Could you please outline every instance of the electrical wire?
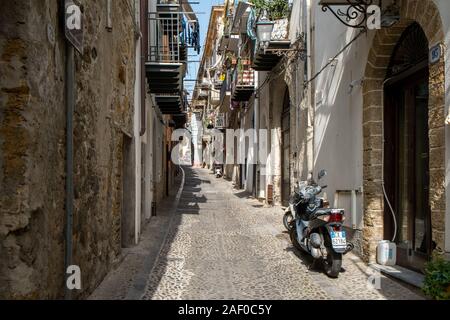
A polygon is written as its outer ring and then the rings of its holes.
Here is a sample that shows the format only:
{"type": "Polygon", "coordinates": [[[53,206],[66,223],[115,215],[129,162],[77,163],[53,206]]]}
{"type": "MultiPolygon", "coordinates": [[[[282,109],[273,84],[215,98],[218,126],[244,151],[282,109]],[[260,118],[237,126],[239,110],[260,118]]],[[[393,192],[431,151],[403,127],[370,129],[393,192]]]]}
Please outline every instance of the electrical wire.
{"type": "MultiPolygon", "coordinates": [[[[382,143],[382,154],[381,158],[382,164],[382,188],[384,196],[389,208],[393,218],[394,224],[394,234],[393,238],[391,242],[395,242],[396,236],[397,238],[398,229],[398,225],[396,216],[392,205],[387,194],[387,192],[385,186],[384,165],[385,144],[384,117],[384,108],[381,113],[382,115],[382,138],[383,136],[382,143]]],[[[383,93],[382,101],[382,105],[383,109],[385,105],[385,98],[384,91],[385,85],[388,81],[392,79],[392,77],[385,80],[382,85],[383,93]]]]}
{"type": "Polygon", "coordinates": [[[322,67],[320,71],[319,71],[309,80],[305,82],[304,86],[306,87],[313,81],[329,66],[348,48],[362,35],[368,32],[367,31],[366,29],[362,29],[359,34],[343,47],[333,58],[329,59],[329,62],[322,67]]]}

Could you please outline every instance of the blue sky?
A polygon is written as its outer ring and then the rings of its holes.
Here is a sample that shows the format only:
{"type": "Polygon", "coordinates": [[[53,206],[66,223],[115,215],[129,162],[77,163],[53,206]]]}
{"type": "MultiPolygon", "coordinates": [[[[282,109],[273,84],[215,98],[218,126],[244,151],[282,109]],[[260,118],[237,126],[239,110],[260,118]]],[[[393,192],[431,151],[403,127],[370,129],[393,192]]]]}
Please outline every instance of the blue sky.
{"type": "MultiPolygon", "coordinates": [[[[223,4],[223,0],[189,0],[189,2],[194,3],[198,2],[200,4],[191,4],[194,11],[203,14],[197,14],[200,24],[202,50],[201,54],[197,56],[193,49],[189,50],[189,55],[196,55],[194,56],[189,56],[189,61],[200,61],[202,56],[203,49],[203,45],[205,41],[207,32],[211,9],[212,5],[218,5],[223,4]]],[[[188,64],[188,73],[186,77],[189,80],[196,79],[199,66],[200,63],[196,62],[192,62],[188,64]]],[[[192,93],[196,82],[189,81],[185,81],[185,89],[192,93]]]]}

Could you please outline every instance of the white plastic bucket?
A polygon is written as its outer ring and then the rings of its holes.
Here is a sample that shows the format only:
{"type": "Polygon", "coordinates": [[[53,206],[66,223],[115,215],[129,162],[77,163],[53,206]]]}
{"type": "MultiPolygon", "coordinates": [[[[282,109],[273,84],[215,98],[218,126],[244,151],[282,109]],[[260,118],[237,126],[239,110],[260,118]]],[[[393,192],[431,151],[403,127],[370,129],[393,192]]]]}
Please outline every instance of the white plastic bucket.
{"type": "Polygon", "coordinates": [[[397,248],[396,244],[389,241],[380,241],[377,250],[377,260],[378,264],[385,266],[392,266],[396,265],[397,248]]]}

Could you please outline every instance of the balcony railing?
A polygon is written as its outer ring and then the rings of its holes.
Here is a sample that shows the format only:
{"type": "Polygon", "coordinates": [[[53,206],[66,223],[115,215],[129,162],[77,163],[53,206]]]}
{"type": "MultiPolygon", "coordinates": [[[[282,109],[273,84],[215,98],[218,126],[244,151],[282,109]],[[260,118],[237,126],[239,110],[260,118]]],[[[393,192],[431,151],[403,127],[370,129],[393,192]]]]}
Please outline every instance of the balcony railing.
{"type": "Polygon", "coordinates": [[[254,75],[254,71],[251,67],[247,67],[242,70],[238,71],[237,69],[236,74],[237,75],[236,80],[234,83],[234,88],[241,86],[249,86],[254,87],[254,79],[255,79],[254,75]]]}
{"type": "Polygon", "coordinates": [[[232,101],[241,101],[245,102],[248,101],[254,92],[255,88],[255,73],[253,69],[249,66],[249,61],[243,63],[241,60],[241,64],[236,68],[234,75],[234,81],[232,85],[232,101]]]}
{"type": "Polygon", "coordinates": [[[182,13],[168,10],[154,13],[149,13],[149,52],[148,61],[151,62],[174,63],[185,63],[187,50],[184,36],[185,30],[182,13]]]}
{"type": "Polygon", "coordinates": [[[150,92],[155,95],[155,99],[160,110],[164,114],[179,114],[184,112],[186,103],[183,94],[183,79],[185,74],[187,59],[187,39],[186,24],[184,19],[184,15],[179,4],[175,1],[158,1],[156,12],[148,12],[148,54],[146,64],[146,71],[150,92]]]}

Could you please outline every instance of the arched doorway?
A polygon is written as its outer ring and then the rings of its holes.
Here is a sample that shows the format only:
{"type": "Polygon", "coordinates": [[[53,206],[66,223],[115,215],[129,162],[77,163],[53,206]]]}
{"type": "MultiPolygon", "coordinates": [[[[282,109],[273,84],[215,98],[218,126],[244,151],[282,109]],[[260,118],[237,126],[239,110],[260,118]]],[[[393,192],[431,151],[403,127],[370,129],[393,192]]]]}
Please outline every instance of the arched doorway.
{"type": "Polygon", "coordinates": [[[394,49],[388,69],[384,89],[385,102],[384,107],[384,176],[386,195],[384,210],[384,229],[385,239],[394,239],[398,246],[398,264],[413,269],[421,270],[432,253],[431,214],[429,197],[430,193],[430,168],[429,163],[430,155],[428,115],[429,91],[429,69],[428,58],[429,46],[427,38],[419,23],[412,23],[403,33],[394,49]]]}
{"type": "Polygon", "coordinates": [[[290,161],[290,101],[289,92],[286,87],[283,103],[281,127],[282,129],[282,163],[282,201],[283,205],[288,205],[289,201],[291,188],[290,177],[291,168],[290,161]]]}
{"type": "MultiPolygon", "coordinates": [[[[362,235],[362,253],[365,260],[373,263],[376,259],[376,252],[379,241],[387,239],[385,208],[386,204],[383,189],[383,168],[384,160],[382,156],[383,142],[382,130],[384,125],[383,118],[383,113],[385,101],[384,89],[389,88],[389,83],[385,83],[388,76],[391,59],[405,31],[414,23],[419,24],[428,40],[429,50],[444,43],[445,35],[439,10],[433,0],[409,1],[399,1],[401,20],[391,28],[384,28],[374,32],[371,47],[368,54],[363,89],[363,167],[364,195],[364,227],[362,235]]],[[[446,193],[445,186],[445,81],[445,53],[438,60],[428,64],[429,73],[428,104],[430,189],[429,204],[431,212],[432,228],[432,240],[436,242],[438,248],[444,248],[445,244],[444,228],[441,222],[445,220],[446,193]]]]}

